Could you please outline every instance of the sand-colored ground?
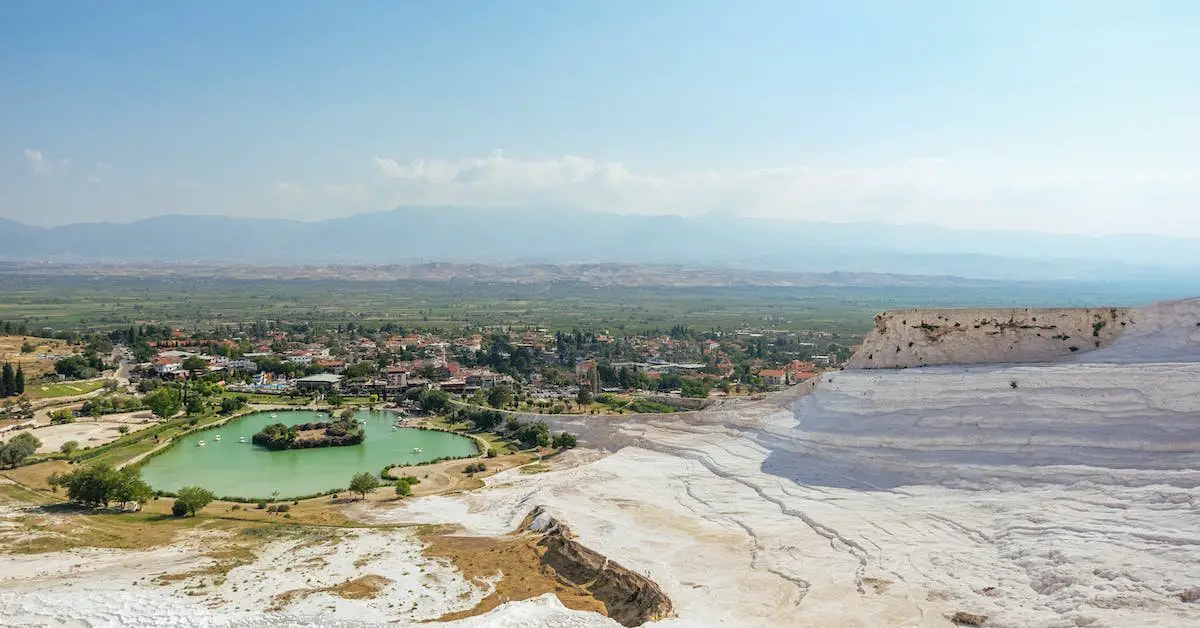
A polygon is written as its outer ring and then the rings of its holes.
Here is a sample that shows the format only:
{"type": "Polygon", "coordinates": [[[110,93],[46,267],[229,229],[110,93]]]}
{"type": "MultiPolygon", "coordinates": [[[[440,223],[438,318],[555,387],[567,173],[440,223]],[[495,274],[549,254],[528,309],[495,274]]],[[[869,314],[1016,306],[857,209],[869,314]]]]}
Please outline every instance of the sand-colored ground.
{"type": "Polygon", "coordinates": [[[83,448],[94,447],[111,442],[122,436],[120,431],[123,426],[132,432],[151,427],[157,423],[151,412],[144,411],[107,415],[98,419],[82,416],[73,423],[54,425],[49,424],[48,411],[40,411],[36,418],[38,426],[32,429],[12,430],[0,434],[0,442],[5,441],[22,432],[29,433],[41,440],[42,446],[38,449],[38,453],[50,453],[57,452],[64,442],[75,441],[83,448]]]}
{"type": "Polygon", "coordinates": [[[71,348],[63,341],[25,336],[0,336],[0,364],[7,362],[15,366],[20,365],[25,371],[27,382],[31,382],[40,376],[54,371],[54,360],[36,357],[49,354],[62,355],[71,353],[71,348]],[[26,341],[34,345],[34,351],[30,353],[22,353],[21,348],[26,341]]]}

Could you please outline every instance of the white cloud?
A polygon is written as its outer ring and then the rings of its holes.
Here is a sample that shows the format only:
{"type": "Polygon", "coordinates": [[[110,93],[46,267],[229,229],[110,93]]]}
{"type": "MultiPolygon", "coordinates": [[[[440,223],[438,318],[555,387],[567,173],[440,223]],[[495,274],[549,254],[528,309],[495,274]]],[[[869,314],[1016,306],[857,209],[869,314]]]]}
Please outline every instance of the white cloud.
{"type": "Polygon", "coordinates": [[[103,180],[100,176],[96,175],[91,175],[87,178],[87,182],[91,184],[102,184],[103,180]]]}
{"type": "Polygon", "coordinates": [[[48,173],[50,167],[40,150],[25,148],[24,154],[32,169],[35,174],[44,174],[48,173]]]}
{"type": "Polygon", "coordinates": [[[67,158],[60,158],[56,160],[49,159],[43,154],[41,150],[26,148],[24,151],[24,155],[33,173],[39,175],[47,175],[56,172],[67,172],[71,169],[72,161],[67,158]]]}
{"type": "Polygon", "coordinates": [[[426,159],[403,163],[388,157],[375,157],[374,166],[382,177],[380,192],[387,204],[442,204],[484,206],[559,206],[628,213],[679,214],[683,215],[716,212],[726,215],[830,221],[924,222],[964,228],[997,228],[1084,233],[1175,232],[1181,227],[1200,236],[1200,221],[1188,208],[1200,203],[1200,179],[1195,172],[1125,173],[1096,173],[1007,171],[933,158],[913,159],[888,165],[859,168],[824,168],[793,166],[741,170],[662,173],[633,172],[622,164],[569,155],[554,159],[520,160],[494,150],[488,157],[452,160],[426,159]]]}
{"type": "Polygon", "coordinates": [[[284,181],[280,181],[275,184],[274,189],[276,194],[286,199],[295,201],[302,200],[306,195],[305,189],[300,185],[295,183],[284,181]]]}

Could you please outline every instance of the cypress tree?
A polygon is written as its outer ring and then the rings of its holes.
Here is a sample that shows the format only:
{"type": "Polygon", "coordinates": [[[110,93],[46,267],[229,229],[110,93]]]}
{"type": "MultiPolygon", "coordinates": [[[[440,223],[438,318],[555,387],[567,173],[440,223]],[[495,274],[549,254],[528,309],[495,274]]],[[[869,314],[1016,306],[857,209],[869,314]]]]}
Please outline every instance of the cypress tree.
{"type": "Polygon", "coordinates": [[[2,368],[2,374],[0,374],[0,397],[7,397],[13,395],[15,391],[15,376],[11,364],[5,363],[2,368]]]}
{"type": "Polygon", "coordinates": [[[13,394],[20,395],[24,394],[25,390],[25,376],[22,366],[18,365],[15,375],[14,382],[14,390],[13,394]]]}

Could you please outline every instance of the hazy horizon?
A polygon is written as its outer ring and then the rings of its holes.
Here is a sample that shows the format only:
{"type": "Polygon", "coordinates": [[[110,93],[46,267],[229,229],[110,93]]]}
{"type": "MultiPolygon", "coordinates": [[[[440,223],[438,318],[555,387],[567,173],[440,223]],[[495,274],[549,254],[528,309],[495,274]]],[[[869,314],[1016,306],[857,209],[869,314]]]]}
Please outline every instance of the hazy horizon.
{"type": "Polygon", "coordinates": [[[1191,3],[1033,2],[853,6],[840,3],[764,1],[745,6],[712,1],[617,2],[609,3],[468,5],[359,4],[352,11],[331,3],[296,2],[112,5],[15,1],[0,4],[0,78],[10,88],[0,106],[0,216],[40,227],[90,221],[127,222],[168,213],[318,220],[412,205],[487,207],[570,207],[614,213],[932,225],[960,229],[1200,237],[1200,129],[1193,116],[1200,80],[1185,61],[1200,52],[1193,37],[1200,8],[1191,3]]]}

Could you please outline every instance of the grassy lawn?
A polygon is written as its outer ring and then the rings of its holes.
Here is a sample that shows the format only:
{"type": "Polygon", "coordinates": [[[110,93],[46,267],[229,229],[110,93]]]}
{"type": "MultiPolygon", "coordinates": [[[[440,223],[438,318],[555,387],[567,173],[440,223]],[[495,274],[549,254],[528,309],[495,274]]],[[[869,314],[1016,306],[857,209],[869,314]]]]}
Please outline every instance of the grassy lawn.
{"type": "Polygon", "coordinates": [[[46,384],[30,384],[27,388],[27,392],[31,399],[39,399],[65,397],[86,394],[102,388],[107,380],[99,379],[100,380],[76,381],[71,381],[46,384]]]}

